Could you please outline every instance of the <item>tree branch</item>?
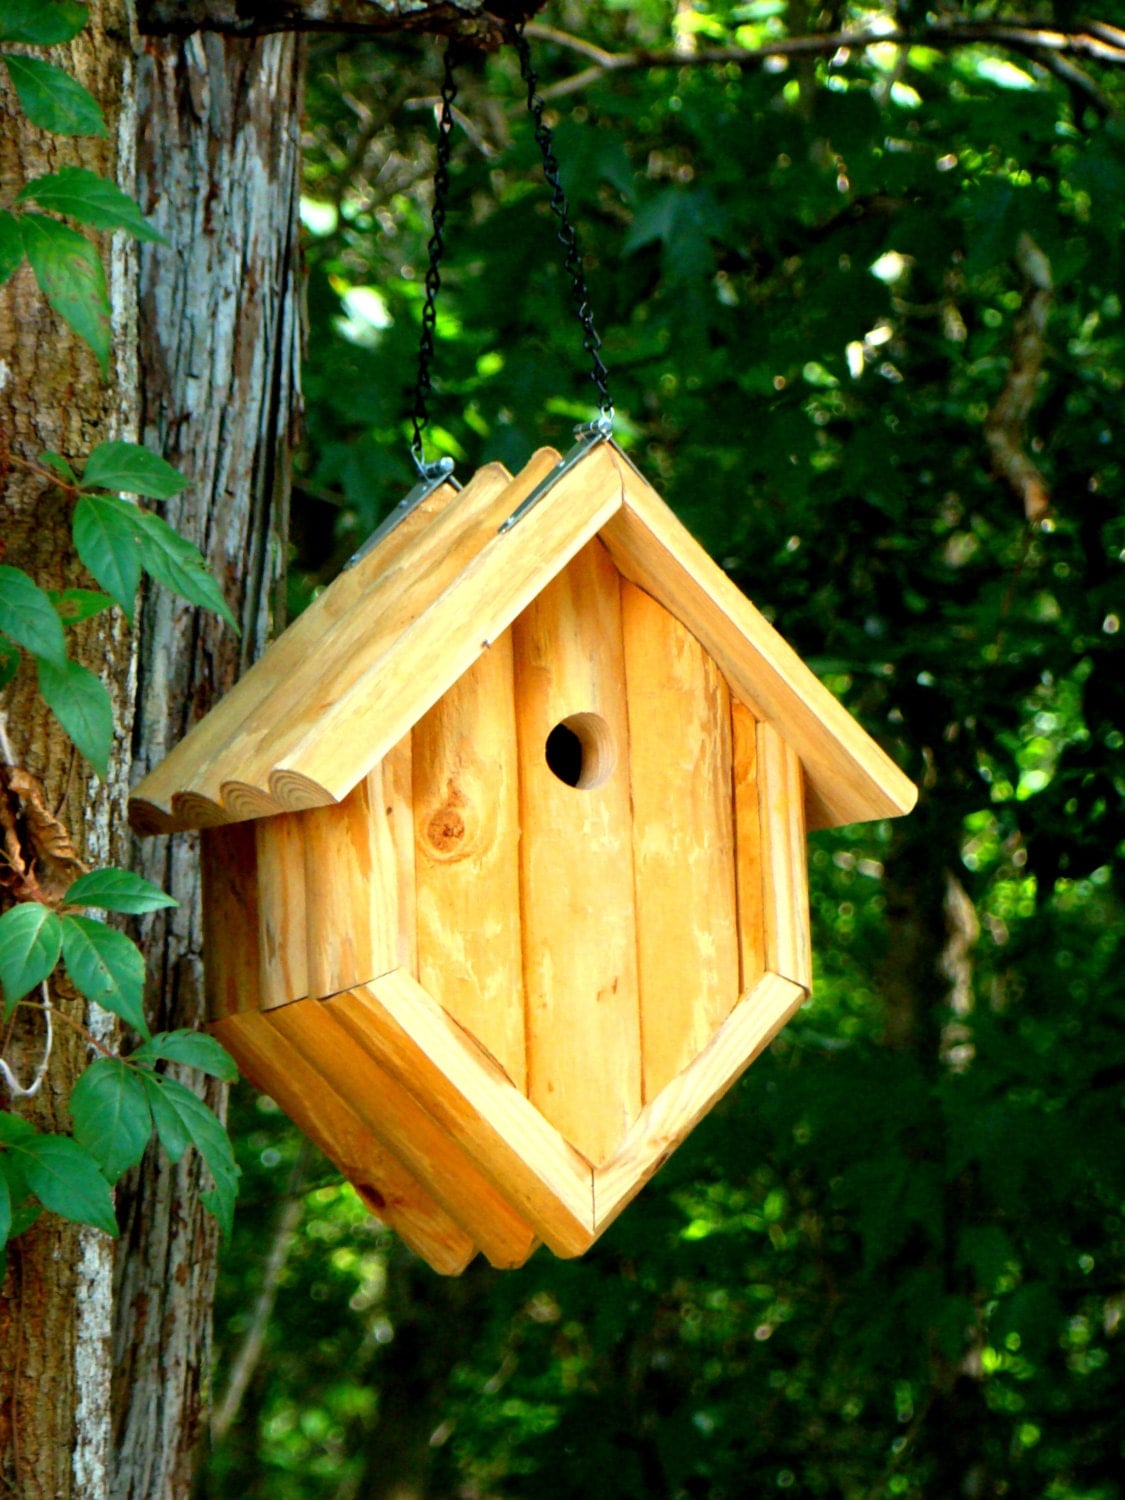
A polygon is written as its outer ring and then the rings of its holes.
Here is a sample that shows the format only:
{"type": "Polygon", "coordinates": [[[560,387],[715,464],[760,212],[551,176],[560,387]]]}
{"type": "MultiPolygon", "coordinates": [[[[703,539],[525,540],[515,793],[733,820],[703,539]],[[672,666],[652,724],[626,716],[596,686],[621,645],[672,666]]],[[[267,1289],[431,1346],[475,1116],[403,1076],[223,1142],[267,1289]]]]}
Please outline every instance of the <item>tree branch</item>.
{"type": "Polygon", "coordinates": [[[183,35],[202,30],[237,36],[259,36],[279,32],[343,32],[360,34],[433,33],[457,36],[460,40],[482,49],[494,49],[503,42],[505,24],[541,9],[547,0],[437,0],[421,5],[404,0],[138,0],[138,29],[146,35],[183,35]]]}
{"type": "MultiPolygon", "coordinates": [[[[1125,68],[1125,32],[1104,22],[1082,22],[1072,30],[1061,30],[1033,23],[978,22],[959,20],[885,29],[847,30],[779,39],[760,47],[702,47],[690,54],[672,50],[635,49],[613,54],[555,28],[531,21],[526,28],[527,36],[555,44],[591,60],[594,66],[541,90],[544,99],[554,99],[578,92],[609,73],[690,66],[732,65],[744,69],[756,68],[771,57],[833,56],[839,52],[859,51],[878,44],[919,45],[943,51],[970,45],[991,45],[1042,60],[1078,57],[1125,68]]],[[[1107,103],[1101,95],[1092,100],[1101,108],[1107,103]]],[[[1068,82],[1078,81],[1068,74],[1068,82]]]]}

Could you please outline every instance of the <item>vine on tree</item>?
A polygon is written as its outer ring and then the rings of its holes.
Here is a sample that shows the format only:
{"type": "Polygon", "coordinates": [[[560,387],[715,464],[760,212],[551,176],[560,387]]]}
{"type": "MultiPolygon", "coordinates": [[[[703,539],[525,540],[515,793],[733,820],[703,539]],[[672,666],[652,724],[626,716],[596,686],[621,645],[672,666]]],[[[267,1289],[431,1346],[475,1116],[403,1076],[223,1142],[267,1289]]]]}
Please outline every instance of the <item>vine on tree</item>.
{"type": "MultiPolygon", "coordinates": [[[[231,1082],[238,1076],[234,1062],[215,1039],[188,1030],[150,1034],[143,1010],[144,962],[135,942],[88,911],[138,916],[178,904],[153,884],[124,869],[86,870],[61,823],[46,809],[36,778],[16,765],[3,736],[6,794],[0,793],[0,889],[13,903],[0,918],[0,1082],[12,1102],[38,1094],[48,1073],[56,1023],[79,1024],[52,1005],[50,984],[59,970],[89,1003],[117,1016],[143,1040],[128,1056],[117,1055],[81,1027],[94,1056],[69,1095],[72,1135],[41,1132],[12,1110],[0,1110],[0,1280],[8,1241],[30,1227],[45,1209],[117,1235],[111,1186],[143,1156],[154,1133],[174,1163],[194,1144],[215,1184],[202,1198],[229,1236],[239,1175],[227,1131],[199,1097],[160,1068],[170,1062],[231,1082]],[[21,1082],[4,1056],[18,1008],[38,1012],[45,1028],[42,1057],[30,1081],[21,1082]]],[[[104,779],[114,731],[111,699],[103,681],[67,653],[66,629],[116,606],[131,621],[142,574],[238,627],[200,552],[154,512],[122,496],[159,502],[177,495],[190,481],[159,456],[132,442],[106,441],[94,448],[78,471],[67,457],[46,451],[34,462],[0,452],[0,474],[13,465],[36,475],[73,501],[72,536],[76,554],[98,588],[44,590],[21,568],[0,563],[0,694],[10,685],[25,661],[35,664],[38,691],[78,750],[104,779]]],[[[86,167],[67,166],[27,182],[11,205],[0,209],[0,286],[27,261],[47,302],[92,349],[105,375],[109,368],[111,312],[101,256],[91,238],[61,222],[60,215],[97,230],[122,230],[141,240],[164,243],[130,195],[86,167]]],[[[54,62],[0,50],[19,104],[32,125],[59,135],[106,135],[101,108],[87,90],[54,62]]],[[[74,39],[89,19],[86,6],[71,0],[0,0],[0,43],[50,47],[74,39]]]]}

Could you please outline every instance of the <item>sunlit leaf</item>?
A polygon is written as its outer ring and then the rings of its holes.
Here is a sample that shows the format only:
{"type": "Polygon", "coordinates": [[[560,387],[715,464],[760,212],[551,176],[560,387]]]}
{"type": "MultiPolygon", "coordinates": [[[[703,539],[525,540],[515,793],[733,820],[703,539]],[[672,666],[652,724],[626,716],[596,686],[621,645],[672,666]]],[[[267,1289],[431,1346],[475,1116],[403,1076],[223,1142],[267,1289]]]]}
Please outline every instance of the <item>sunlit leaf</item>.
{"type": "Polygon", "coordinates": [[[14,1005],[50,974],[58,961],[62,938],[61,922],[55,912],[38,902],[20,902],[0,916],[0,983],[4,997],[4,1020],[8,1018],[14,1005]]]}
{"type": "Polygon", "coordinates": [[[56,65],[38,58],[6,53],[2,55],[23,110],[32,123],[55,134],[103,136],[108,132],[99,104],[80,83],[56,65]]]}
{"type": "Polygon", "coordinates": [[[66,891],[63,901],[68,905],[92,907],[128,914],[141,914],[164,908],[176,907],[179,903],[152,883],[130,871],[112,868],[102,868],[80,876],[66,891]]]}
{"type": "Polygon", "coordinates": [[[230,1055],[216,1039],[204,1033],[190,1030],[156,1033],[132,1055],[135,1060],[164,1060],[176,1062],[202,1071],[227,1082],[235,1082],[239,1076],[237,1067],[230,1055]]]}
{"type": "Polygon", "coordinates": [[[96,228],[105,230],[124,229],[140,240],[166,243],[161,235],[147,223],[138,203],[108,179],[86,168],[67,164],[56,173],[38,177],[27,183],[18,196],[17,202],[34,202],[42,208],[63,214],[96,228]]]}
{"type": "Polygon", "coordinates": [[[145,972],[143,958],[136,945],[121,932],[93,919],[69,915],[62,918],[62,956],[67,973],[77,989],[90,1001],[118,1015],[147,1039],[149,1033],[143,1010],[143,999],[145,972]]]}

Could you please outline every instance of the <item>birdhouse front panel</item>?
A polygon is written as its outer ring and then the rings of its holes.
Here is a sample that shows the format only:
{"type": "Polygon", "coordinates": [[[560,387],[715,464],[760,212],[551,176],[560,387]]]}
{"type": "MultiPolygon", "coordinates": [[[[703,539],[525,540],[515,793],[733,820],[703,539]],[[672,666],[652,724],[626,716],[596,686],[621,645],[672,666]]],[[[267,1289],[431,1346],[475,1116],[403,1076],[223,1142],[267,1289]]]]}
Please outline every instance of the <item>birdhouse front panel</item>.
{"type": "Polygon", "coordinates": [[[521,1265],[540,1240],[565,1256],[585,1250],[804,999],[811,984],[804,843],[806,811],[819,823],[902,810],[913,790],[703,553],[616,450],[604,444],[568,467],[542,453],[515,479],[491,464],[458,493],[445,485],[324,594],[135,794],[135,821],[148,828],[202,822],[208,984],[216,1034],[357,1186],[364,1200],[440,1271],[457,1272],[477,1248],[496,1266],[521,1265]],[[512,529],[501,525],[530,494],[537,502],[512,529]]]}

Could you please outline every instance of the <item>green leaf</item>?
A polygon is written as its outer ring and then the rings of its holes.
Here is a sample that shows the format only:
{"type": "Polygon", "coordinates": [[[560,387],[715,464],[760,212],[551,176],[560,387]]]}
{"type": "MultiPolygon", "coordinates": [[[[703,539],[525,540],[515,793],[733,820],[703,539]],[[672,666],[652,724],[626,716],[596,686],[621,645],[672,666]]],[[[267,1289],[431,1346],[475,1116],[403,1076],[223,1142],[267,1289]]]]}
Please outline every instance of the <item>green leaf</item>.
{"type": "Polygon", "coordinates": [[[0,1144],[9,1145],[15,1145],[33,1138],[36,1134],[35,1128],[28,1122],[19,1116],[6,1111],[0,1111],[0,1144]]]}
{"type": "Polygon", "coordinates": [[[77,989],[92,1002],[118,1015],[147,1039],[150,1033],[143,1013],[144,961],[136,945],[122,933],[90,918],[67,916],[62,919],[62,955],[67,972],[77,989]]]}
{"type": "Polygon", "coordinates": [[[40,454],[40,461],[54,469],[71,484],[77,485],[78,478],[74,470],[65,457],[53,451],[47,450],[40,454]]]}
{"type": "Polygon", "coordinates": [[[58,667],[64,666],[67,658],[63,629],[49,596],[23,570],[0,563],[0,631],[32,653],[58,667]]]}
{"type": "Polygon", "coordinates": [[[62,670],[41,659],[38,663],[38,679],[40,692],[66,732],[82,754],[86,757],[102,779],[108,775],[108,757],[114,730],[112,704],[106,687],[96,675],[77,662],[68,660],[62,670]]]}
{"type": "Polygon", "coordinates": [[[53,46],[70,40],[85,28],[89,13],[87,7],[72,0],[0,0],[0,42],[11,42],[42,46],[53,46]]]}
{"type": "Polygon", "coordinates": [[[129,871],[113,868],[94,870],[78,878],[66,891],[64,898],[65,904],[105,909],[120,913],[139,914],[170,907],[176,907],[179,903],[154,884],[129,871]]]}
{"type": "Polygon", "coordinates": [[[14,679],[18,671],[21,659],[21,654],[18,648],[0,636],[0,692],[14,679]]]}
{"type": "Polygon", "coordinates": [[[95,1160],[111,1185],[129,1168],[141,1160],[152,1133],[153,1120],[146,1091],[137,1071],[117,1058],[103,1058],[95,1061],[81,1074],[71,1093],[69,1104],[75,1139],[95,1160]]]}
{"type": "Polygon", "coordinates": [[[62,69],[41,59],[9,54],[2,54],[24,112],[32,123],[55,134],[105,136],[107,131],[102,112],[97,102],[81,84],[62,69]]]}
{"type": "Polygon", "coordinates": [[[224,1238],[229,1238],[232,1226],[234,1204],[237,1196],[239,1169],[236,1165],[229,1136],[218,1118],[194,1093],[173,1079],[165,1078],[161,1086],[168,1102],[172,1105],[193,1142],[203,1157],[214,1179],[215,1189],[203,1194],[202,1200],[219,1221],[224,1238]]]}
{"type": "Polygon", "coordinates": [[[6,1175],[3,1169],[4,1158],[0,1155],[0,1250],[6,1245],[10,1233],[12,1221],[12,1206],[11,1195],[6,1175]]]}
{"type": "Polygon", "coordinates": [[[135,494],[162,500],[170,498],[185,489],[191,481],[158,455],[139,445],[122,441],[108,441],[100,444],[92,451],[86,464],[82,480],[84,486],[135,494]]]}
{"type": "Polygon", "coordinates": [[[74,625],[94,616],[108,608],[112,608],[115,601],[107,595],[96,591],[81,589],[70,589],[58,591],[48,591],[53,607],[65,626],[74,625]]]}
{"type": "Polygon", "coordinates": [[[190,1030],[157,1033],[132,1054],[133,1061],[164,1059],[195,1068],[227,1082],[235,1082],[239,1076],[236,1063],[216,1039],[206,1034],[190,1030]]]}
{"type": "Polygon", "coordinates": [[[92,576],[123,609],[128,619],[132,620],[141,571],[140,551],[137,542],[136,507],[112,497],[82,496],[76,504],[73,523],[73,539],[80,559],[92,576]]]}
{"type": "Polygon", "coordinates": [[[171,1081],[144,1069],[140,1074],[160,1141],[170,1160],[175,1163],[180,1160],[191,1139],[185,1123],[165,1091],[166,1083],[171,1081]]]}
{"type": "Polygon", "coordinates": [[[0,285],[6,283],[18,268],[23,259],[24,249],[19,216],[5,209],[0,214],[0,285]]]}
{"type": "Polygon", "coordinates": [[[21,221],[23,244],[40,288],[52,307],[94,351],[104,374],[108,369],[110,342],[110,305],[103,266],[97,248],[89,239],[55,220],[39,214],[25,213],[21,221]]]}
{"type": "Polygon", "coordinates": [[[148,224],[138,203],[111,181],[88,169],[75,166],[64,166],[58,172],[31,179],[16,198],[19,203],[33,201],[43,208],[67,215],[93,227],[106,230],[124,229],[140,240],[167,243],[163,236],[148,224]]]}
{"type": "Polygon", "coordinates": [[[15,1004],[50,974],[58,961],[62,937],[62,923],[54,911],[38,902],[21,902],[8,910],[0,919],[0,983],[5,997],[4,1020],[8,1019],[15,1004]]]}
{"type": "Polygon", "coordinates": [[[45,1207],[71,1221],[93,1225],[116,1238],[118,1231],[109,1185],[92,1156],[75,1141],[61,1135],[43,1134],[15,1148],[21,1155],[29,1187],[45,1207]]]}
{"type": "Polygon", "coordinates": [[[137,511],[141,527],[140,544],[142,566],[157,580],[192,603],[215,612],[228,622],[237,633],[238,627],[214,577],[207,569],[201,554],[193,544],[181,537],[158,516],[151,512],[137,511]]]}

